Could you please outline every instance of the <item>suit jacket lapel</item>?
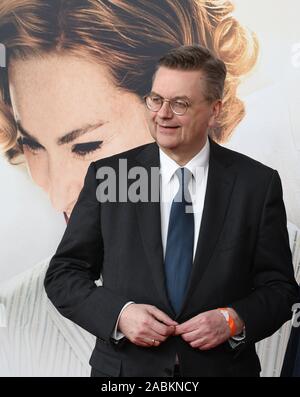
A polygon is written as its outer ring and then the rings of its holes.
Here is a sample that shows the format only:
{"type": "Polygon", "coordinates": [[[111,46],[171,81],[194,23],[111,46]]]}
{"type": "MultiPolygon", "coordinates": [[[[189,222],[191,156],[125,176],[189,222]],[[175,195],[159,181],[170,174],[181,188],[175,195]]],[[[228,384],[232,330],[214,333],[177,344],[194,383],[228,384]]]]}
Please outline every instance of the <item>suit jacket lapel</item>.
{"type": "Polygon", "coordinates": [[[210,140],[210,153],[209,168],[206,192],[202,217],[197,246],[188,290],[184,304],[181,311],[184,311],[186,305],[194,290],[198,285],[209,263],[215,247],[219,238],[226,215],[236,176],[235,172],[232,171],[230,160],[220,146],[210,140]]]}
{"type": "MultiPolygon", "coordinates": [[[[164,259],[163,254],[161,231],[161,225],[160,202],[149,202],[147,203],[137,203],[136,208],[139,227],[150,270],[152,273],[153,279],[157,288],[157,293],[169,313],[174,312],[169,302],[165,285],[164,259]]],[[[159,168],[159,148],[155,143],[149,145],[139,153],[136,159],[148,172],[149,180],[148,191],[150,195],[151,186],[150,179],[150,171],[151,167],[155,167],[159,168]]]]}

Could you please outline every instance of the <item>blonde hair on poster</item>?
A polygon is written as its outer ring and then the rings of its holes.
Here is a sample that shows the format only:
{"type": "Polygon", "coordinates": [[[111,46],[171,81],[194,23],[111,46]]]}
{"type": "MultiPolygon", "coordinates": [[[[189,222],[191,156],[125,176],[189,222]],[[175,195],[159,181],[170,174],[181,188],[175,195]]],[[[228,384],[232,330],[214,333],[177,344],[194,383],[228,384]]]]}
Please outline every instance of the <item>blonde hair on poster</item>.
{"type": "MultiPolygon", "coordinates": [[[[0,6],[0,37],[7,50],[7,67],[13,59],[24,59],[32,57],[45,56],[50,53],[66,53],[79,57],[85,57],[106,66],[110,72],[113,83],[121,88],[141,96],[149,91],[156,61],[171,48],[196,43],[202,44],[214,52],[226,65],[227,69],[222,112],[215,128],[210,131],[211,137],[220,142],[226,141],[245,114],[243,102],[237,97],[237,90],[241,77],[252,69],[257,59],[258,45],[255,35],[249,32],[232,16],[233,4],[227,0],[168,0],[158,1],[138,0],[133,2],[129,0],[15,0],[10,2],[3,2],[0,6]]],[[[13,165],[22,153],[22,149],[17,140],[18,133],[11,106],[8,85],[8,68],[0,68],[0,142],[7,158],[13,165]]]]}

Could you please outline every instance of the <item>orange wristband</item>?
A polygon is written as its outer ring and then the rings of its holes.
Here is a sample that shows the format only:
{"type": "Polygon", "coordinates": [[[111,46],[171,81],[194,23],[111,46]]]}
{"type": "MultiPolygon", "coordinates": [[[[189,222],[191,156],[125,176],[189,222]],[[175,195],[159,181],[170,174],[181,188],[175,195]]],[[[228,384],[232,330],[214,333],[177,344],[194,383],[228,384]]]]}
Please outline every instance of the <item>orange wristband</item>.
{"type": "Polygon", "coordinates": [[[230,335],[231,337],[235,336],[237,327],[236,326],[235,322],[233,318],[230,314],[229,310],[226,308],[218,308],[224,317],[227,322],[228,325],[230,329],[230,335]]]}

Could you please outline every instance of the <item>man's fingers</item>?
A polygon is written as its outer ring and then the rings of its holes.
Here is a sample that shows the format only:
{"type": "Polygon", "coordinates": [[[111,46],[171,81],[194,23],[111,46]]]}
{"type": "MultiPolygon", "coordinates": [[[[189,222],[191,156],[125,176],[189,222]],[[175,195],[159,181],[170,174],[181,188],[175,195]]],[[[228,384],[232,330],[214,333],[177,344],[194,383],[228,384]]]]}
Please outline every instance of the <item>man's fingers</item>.
{"type": "Polygon", "coordinates": [[[131,342],[138,346],[147,347],[150,345],[147,343],[147,340],[135,340],[137,341],[133,341],[131,342]]]}
{"type": "Polygon", "coordinates": [[[162,322],[166,325],[171,326],[178,325],[178,323],[170,318],[169,316],[157,308],[153,306],[149,306],[148,309],[151,314],[158,320],[162,322]]]}
{"type": "Polygon", "coordinates": [[[201,333],[200,335],[199,330],[193,330],[195,331],[185,333],[182,335],[182,339],[188,343],[190,343],[196,340],[200,337],[201,337],[201,333]]]}
{"type": "Polygon", "coordinates": [[[200,348],[201,350],[201,347],[207,345],[207,342],[205,338],[201,338],[194,340],[191,342],[190,341],[190,346],[193,348],[200,348]]]}
{"type": "Polygon", "coordinates": [[[129,339],[135,344],[142,346],[157,346],[166,340],[169,336],[174,334],[175,328],[177,322],[172,320],[169,316],[154,306],[150,305],[131,304],[124,312],[127,316],[122,323],[120,319],[120,330],[127,336],[131,335],[129,339]]]}
{"type": "Polygon", "coordinates": [[[155,347],[159,346],[161,342],[156,339],[152,338],[146,338],[146,337],[142,339],[137,340],[135,344],[139,346],[148,347],[155,347]]]}
{"type": "Polygon", "coordinates": [[[166,339],[166,337],[167,337],[174,334],[175,330],[175,325],[171,326],[164,325],[164,324],[156,320],[158,319],[154,318],[150,325],[151,329],[156,333],[160,335],[166,339]]]}
{"type": "Polygon", "coordinates": [[[151,330],[150,329],[147,333],[147,335],[143,338],[148,339],[151,341],[156,340],[154,341],[163,342],[166,340],[166,337],[155,332],[151,330]]]}
{"type": "Polygon", "coordinates": [[[204,318],[202,315],[198,315],[194,317],[183,323],[176,326],[175,335],[180,335],[189,332],[191,332],[197,329],[200,329],[204,323],[204,318]]]}
{"type": "Polygon", "coordinates": [[[180,335],[188,332],[192,332],[194,330],[193,328],[193,324],[189,321],[184,323],[183,323],[177,326],[176,327],[175,331],[175,335],[180,335]]]}
{"type": "Polygon", "coordinates": [[[159,346],[161,342],[158,340],[154,338],[150,338],[148,341],[147,339],[147,343],[151,346],[159,346]]]}
{"type": "Polygon", "coordinates": [[[176,325],[178,324],[177,322],[173,320],[163,312],[158,309],[154,307],[151,307],[149,311],[150,316],[151,314],[152,320],[150,324],[151,329],[156,333],[162,336],[164,341],[168,336],[174,335],[176,325]]]}

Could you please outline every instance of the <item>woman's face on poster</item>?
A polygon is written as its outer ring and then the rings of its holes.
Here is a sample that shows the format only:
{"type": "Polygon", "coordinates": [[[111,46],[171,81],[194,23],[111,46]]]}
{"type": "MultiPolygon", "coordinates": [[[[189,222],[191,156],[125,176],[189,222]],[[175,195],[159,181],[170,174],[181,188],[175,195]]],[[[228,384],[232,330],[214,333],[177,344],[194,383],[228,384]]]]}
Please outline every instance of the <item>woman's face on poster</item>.
{"type": "Polygon", "coordinates": [[[151,140],[146,122],[144,105],[137,96],[119,89],[114,85],[105,66],[94,63],[88,60],[62,55],[51,55],[41,58],[12,61],[9,67],[9,83],[12,106],[29,172],[32,178],[49,196],[53,206],[69,217],[83,185],[84,178],[90,162],[124,151],[147,142],[151,140]]]}

